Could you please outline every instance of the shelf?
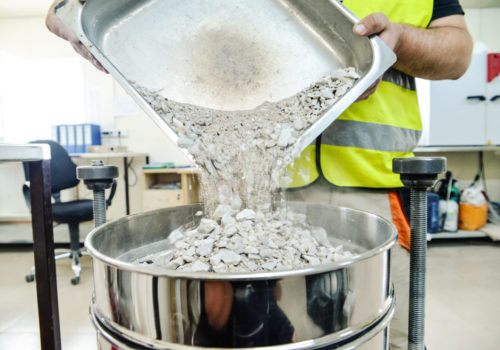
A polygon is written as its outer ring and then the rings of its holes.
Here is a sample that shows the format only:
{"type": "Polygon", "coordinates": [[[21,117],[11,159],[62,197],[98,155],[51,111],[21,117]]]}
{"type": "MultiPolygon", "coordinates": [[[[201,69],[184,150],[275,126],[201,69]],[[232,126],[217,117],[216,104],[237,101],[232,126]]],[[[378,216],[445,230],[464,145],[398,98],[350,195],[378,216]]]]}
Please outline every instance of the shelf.
{"type": "Polygon", "coordinates": [[[456,232],[449,232],[433,233],[427,234],[427,241],[437,240],[442,239],[463,239],[478,238],[482,238],[489,237],[486,233],[479,231],[470,231],[460,230],[456,232]]]}
{"type": "Polygon", "coordinates": [[[435,153],[442,152],[468,152],[491,151],[500,151],[500,146],[496,145],[495,146],[491,145],[485,145],[481,146],[420,146],[415,148],[413,152],[416,153],[432,153],[437,152],[435,153]]]}
{"type": "Polygon", "coordinates": [[[200,202],[199,175],[199,170],[195,168],[162,168],[158,169],[142,169],[143,185],[142,197],[143,201],[143,210],[149,210],[168,207],[191,204],[200,202]],[[152,188],[155,186],[162,185],[171,183],[179,183],[181,188],[152,188]]]}

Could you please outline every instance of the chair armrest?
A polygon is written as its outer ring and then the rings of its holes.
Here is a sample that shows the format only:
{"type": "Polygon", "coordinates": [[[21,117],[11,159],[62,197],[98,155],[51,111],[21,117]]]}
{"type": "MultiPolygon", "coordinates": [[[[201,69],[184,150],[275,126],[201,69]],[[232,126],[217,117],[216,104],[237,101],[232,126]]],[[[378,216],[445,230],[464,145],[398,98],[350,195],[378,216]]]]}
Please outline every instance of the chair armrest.
{"type": "Polygon", "coordinates": [[[115,180],[113,180],[113,181],[110,192],[108,199],[106,201],[106,208],[110,206],[112,202],[112,200],[116,192],[117,185],[117,181],[115,180]]]}
{"type": "Polygon", "coordinates": [[[26,182],[23,186],[22,188],[23,194],[26,204],[30,211],[31,211],[31,204],[30,191],[29,182],[26,182]]]}

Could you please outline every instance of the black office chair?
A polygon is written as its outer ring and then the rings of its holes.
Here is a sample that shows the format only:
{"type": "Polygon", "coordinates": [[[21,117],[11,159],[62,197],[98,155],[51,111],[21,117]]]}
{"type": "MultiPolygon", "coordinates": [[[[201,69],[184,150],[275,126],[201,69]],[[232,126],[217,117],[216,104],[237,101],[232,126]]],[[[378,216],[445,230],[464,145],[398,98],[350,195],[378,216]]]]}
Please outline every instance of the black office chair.
{"type": "MultiPolygon", "coordinates": [[[[78,284],[81,268],[79,259],[85,252],[80,251],[79,232],[79,224],[85,221],[89,221],[93,219],[93,201],[89,199],[83,199],[61,202],[60,190],[72,188],[79,184],[79,180],[76,176],[76,166],[64,148],[56,142],[51,140],[37,140],[29,143],[46,144],[50,145],[51,155],[50,165],[51,169],[51,190],[53,199],[52,208],[52,213],[53,221],[59,224],[68,224],[70,237],[70,251],[55,256],[56,260],[68,257],[72,259],[72,268],[76,276],[70,280],[72,284],[78,284]]],[[[27,183],[23,185],[23,193],[27,204],[30,208],[29,170],[28,163],[23,163],[25,176],[27,183]]],[[[109,197],[106,201],[106,207],[110,206],[116,190],[116,180],[112,185],[109,197]]],[[[31,273],[26,276],[26,281],[31,283],[34,279],[34,267],[32,267],[31,273]]]]}

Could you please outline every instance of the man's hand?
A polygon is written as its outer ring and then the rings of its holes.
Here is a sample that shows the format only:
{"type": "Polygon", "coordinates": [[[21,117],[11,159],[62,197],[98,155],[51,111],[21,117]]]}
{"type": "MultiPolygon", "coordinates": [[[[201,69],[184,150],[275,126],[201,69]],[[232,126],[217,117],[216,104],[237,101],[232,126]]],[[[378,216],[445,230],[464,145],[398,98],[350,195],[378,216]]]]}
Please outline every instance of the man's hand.
{"type": "MultiPolygon", "coordinates": [[[[382,13],[373,13],[364,18],[353,27],[354,33],[360,36],[368,36],[376,34],[397,54],[397,61],[393,67],[411,76],[434,80],[445,79],[457,79],[465,73],[470,63],[473,45],[472,39],[467,29],[463,15],[452,15],[433,20],[427,28],[423,29],[399,23],[390,22],[386,15],[382,13]]],[[[366,99],[374,92],[382,80],[381,76],[358,100],[366,99]]]]}
{"type": "Polygon", "coordinates": [[[401,32],[401,28],[399,24],[390,22],[388,18],[384,13],[378,12],[369,15],[353,26],[354,33],[360,36],[368,36],[378,34],[381,39],[388,45],[390,49],[396,52],[400,40],[401,32]]]}
{"type": "Polygon", "coordinates": [[[108,72],[104,68],[84,45],[80,41],[75,33],[69,28],[57,17],[55,13],[55,9],[58,4],[62,2],[62,0],[56,0],[51,6],[47,14],[46,19],[46,25],[49,30],[61,38],[68,41],[72,46],[76,52],[86,59],[90,61],[95,67],[106,73],[108,72]]]}
{"type": "MultiPolygon", "coordinates": [[[[360,36],[367,36],[377,34],[388,46],[391,50],[395,51],[396,46],[398,45],[400,34],[400,28],[394,23],[390,22],[385,14],[380,12],[369,15],[353,26],[353,32],[360,36]]],[[[356,100],[359,101],[365,100],[375,92],[382,80],[382,75],[356,100]]]]}

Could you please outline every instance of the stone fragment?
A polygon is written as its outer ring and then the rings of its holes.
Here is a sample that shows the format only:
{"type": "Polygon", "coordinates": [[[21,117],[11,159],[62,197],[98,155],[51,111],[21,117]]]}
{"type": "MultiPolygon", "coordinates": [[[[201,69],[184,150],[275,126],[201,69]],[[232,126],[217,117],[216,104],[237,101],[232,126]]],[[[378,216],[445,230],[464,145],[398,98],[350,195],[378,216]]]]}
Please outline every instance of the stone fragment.
{"type": "Polygon", "coordinates": [[[203,234],[207,234],[213,231],[218,225],[216,221],[209,219],[203,218],[202,220],[201,218],[200,224],[197,229],[199,233],[203,234]]]}
{"type": "Polygon", "coordinates": [[[319,258],[312,256],[306,255],[302,255],[302,257],[312,265],[317,265],[321,264],[321,262],[319,258]]]}
{"type": "Polygon", "coordinates": [[[233,224],[229,225],[228,225],[224,228],[223,233],[229,238],[233,236],[234,234],[238,232],[238,228],[233,224]]]}
{"type": "Polygon", "coordinates": [[[211,265],[213,266],[217,265],[222,261],[220,253],[218,253],[213,255],[212,255],[209,260],[211,265]]]}
{"type": "Polygon", "coordinates": [[[237,254],[231,250],[227,249],[222,249],[219,251],[219,255],[222,261],[227,264],[232,265],[238,264],[241,260],[241,258],[239,254],[237,254]]]}
{"type": "Polygon", "coordinates": [[[196,248],[196,253],[201,256],[207,256],[212,253],[214,240],[212,239],[206,239],[202,241],[201,242],[197,249],[196,248]]]}
{"type": "Polygon", "coordinates": [[[213,217],[217,219],[223,218],[225,216],[229,216],[232,214],[233,210],[230,205],[221,204],[219,205],[218,205],[213,214],[213,217]]]}
{"type": "Polygon", "coordinates": [[[251,209],[245,209],[241,211],[236,215],[236,220],[240,221],[247,220],[252,220],[256,218],[256,212],[251,209]]]}
{"type": "Polygon", "coordinates": [[[234,225],[236,223],[236,219],[232,216],[228,214],[226,214],[222,217],[221,221],[222,227],[225,227],[229,225],[234,225]]]}
{"type": "Polygon", "coordinates": [[[223,273],[228,272],[227,266],[222,262],[219,262],[221,263],[212,266],[213,270],[218,273],[223,273]]]}
{"type": "Polygon", "coordinates": [[[277,141],[277,146],[282,147],[286,147],[291,144],[295,141],[295,137],[293,135],[292,130],[293,129],[288,127],[281,130],[279,137],[277,141]]]}
{"type": "Polygon", "coordinates": [[[257,271],[259,268],[259,266],[255,263],[250,260],[247,259],[243,261],[243,265],[247,267],[249,271],[254,272],[252,271],[257,271]]]}
{"type": "Polygon", "coordinates": [[[179,137],[178,142],[177,140],[177,145],[182,148],[188,148],[192,146],[193,146],[194,142],[193,140],[187,137],[179,137]]]}
{"type": "Polygon", "coordinates": [[[167,265],[174,257],[175,256],[173,250],[168,250],[166,251],[161,253],[156,256],[153,261],[156,265],[167,265]]]}
{"type": "Polygon", "coordinates": [[[273,255],[273,253],[272,249],[264,248],[265,249],[261,249],[259,253],[261,257],[265,258],[270,257],[274,256],[273,255]]]}
{"type": "Polygon", "coordinates": [[[256,247],[252,246],[246,246],[244,249],[244,253],[249,254],[259,254],[259,250],[256,247]]]}
{"type": "Polygon", "coordinates": [[[197,260],[192,264],[191,269],[191,271],[196,272],[208,272],[210,269],[210,265],[202,262],[203,261],[197,260]]]}
{"type": "Polygon", "coordinates": [[[266,270],[273,271],[276,266],[278,262],[275,260],[271,260],[262,264],[262,268],[266,270]]]}
{"type": "Polygon", "coordinates": [[[189,244],[188,244],[185,242],[181,240],[180,240],[175,243],[175,248],[178,249],[185,249],[189,248],[189,244]]]}
{"type": "Polygon", "coordinates": [[[295,119],[293,123],[293,125],[296,131],[297,129],[298,131],[303,129],[304,127],[304,122],[300,119],[295,119]]]}
{"type": "Polygon", "coordinates": [[[174,244],[177,241],[183,238],[184,237],[184,233],[179,230],[181,229],[177,229],[173,231],[172,231],[168,237],[168,241],[170,244],[174,244]]]}
{"type": "Polygon", "coordinates": [[[317,242],[322,245],[326,247],[330,247],[331,245],[330,241],[328,240],[327,233],[325,229],[321,227],[312,227],[311,230],[312,235],[317,242]]]}
{"type": "Polygon", "coordinates": [[[169,262],[166,266],[167,270],[168,269],[176,270],[178,267],[183,265],[184,264],[184,260],[183,259],[179,257],[169,262]]]}

